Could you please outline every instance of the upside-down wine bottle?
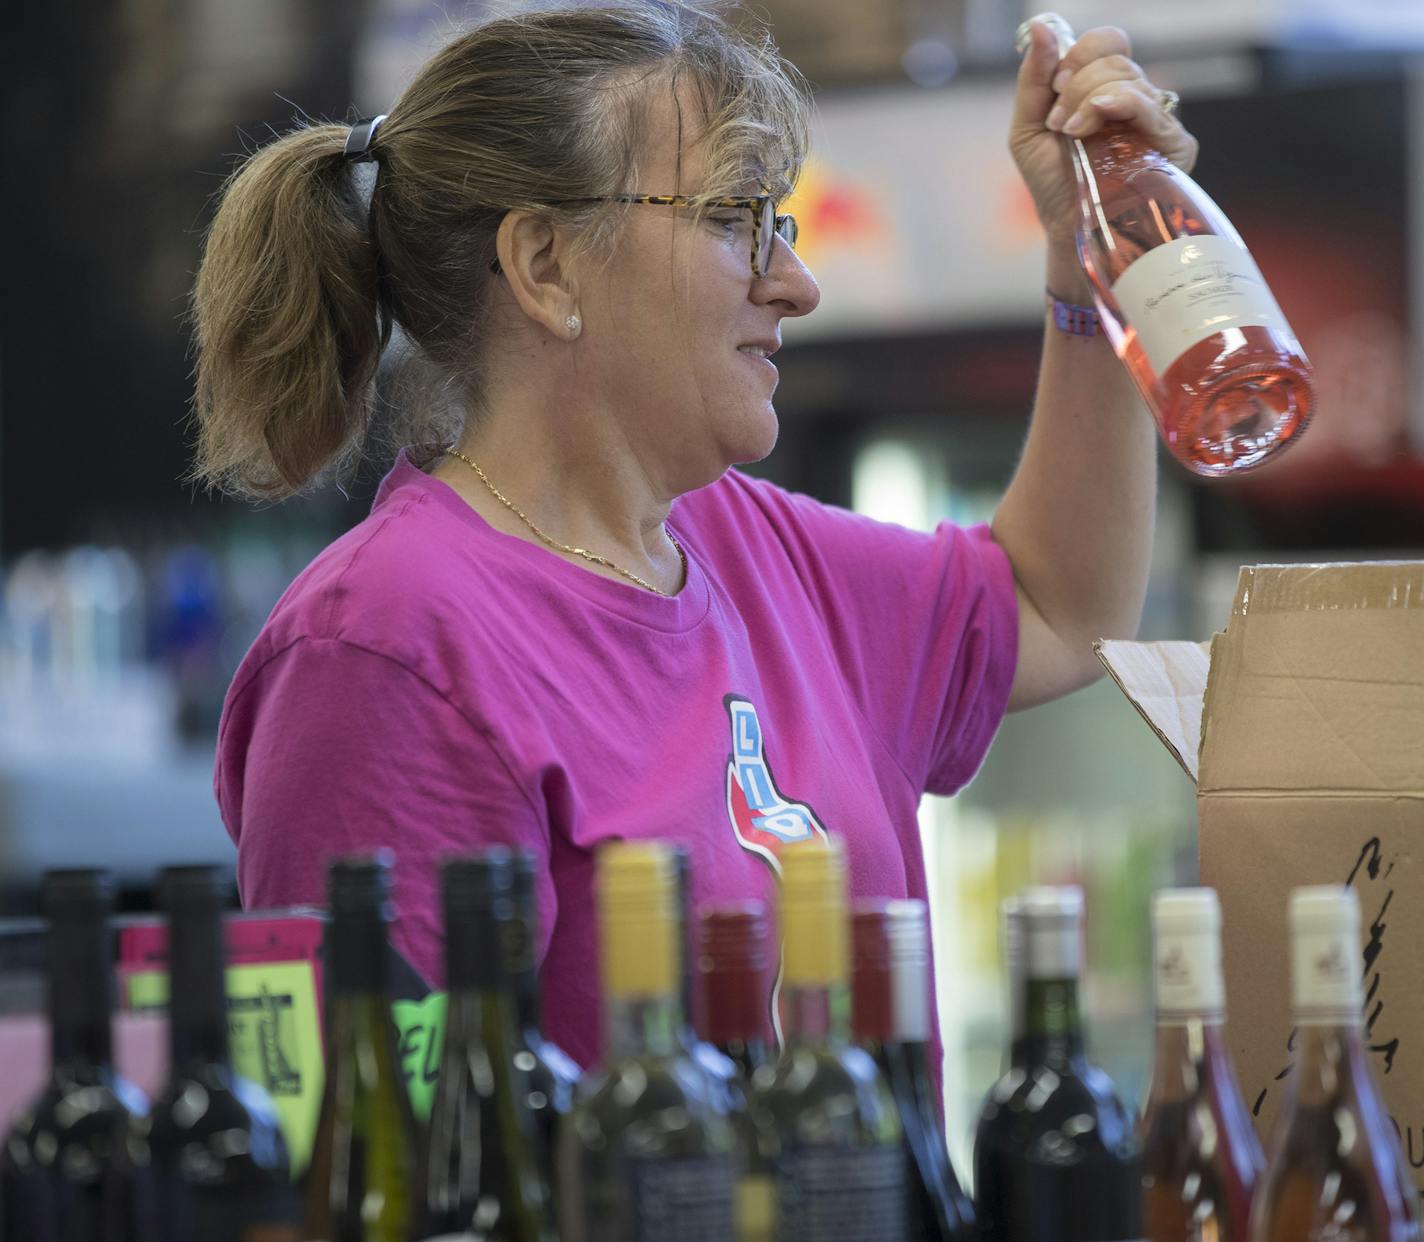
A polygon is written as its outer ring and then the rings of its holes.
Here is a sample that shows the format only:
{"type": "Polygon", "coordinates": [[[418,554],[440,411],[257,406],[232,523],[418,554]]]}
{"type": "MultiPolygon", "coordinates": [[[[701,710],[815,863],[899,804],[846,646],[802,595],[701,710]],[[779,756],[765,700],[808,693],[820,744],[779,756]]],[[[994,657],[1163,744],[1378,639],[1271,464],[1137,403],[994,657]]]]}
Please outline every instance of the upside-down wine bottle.
{"type": "MultiPolygon", "coordinates": [[[[1315,403],[1312,368],[1258,268],[1233,225],[1195,181],[1151,146],[1145,135],[1124,123],[1112,123],[1085,138],[1063,137],[1076,180],[1079,200],[1078,249],[1106,335],[1152,412],[1165,442],[1178,461],[1198,474],[1221,475],[1252,468],[1299,436],[1309,420],[1315,403]]],[[[1057,36],[1062,56],[1072,47],[1074,35],[1062,18],[1049,12],[1029,19],[1018,29],[1018,50],[1028,47],[1028,26],[1042,22],[1057,36]]]]}

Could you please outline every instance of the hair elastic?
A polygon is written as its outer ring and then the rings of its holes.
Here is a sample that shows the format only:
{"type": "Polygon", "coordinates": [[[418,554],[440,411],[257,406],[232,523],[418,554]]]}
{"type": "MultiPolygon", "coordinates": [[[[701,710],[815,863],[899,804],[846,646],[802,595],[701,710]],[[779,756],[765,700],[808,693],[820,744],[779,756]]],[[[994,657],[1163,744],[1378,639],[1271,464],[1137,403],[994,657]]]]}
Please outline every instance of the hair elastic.
{"type": "Polygon", "coordinates": [[[375,162],[376,156],[371,152],[370,148],[378,127],[386,118],[386,114],[380,114],[372,118],[358,122],[350,128],[344,148],[344,156],[351,163],[375,162]]]}

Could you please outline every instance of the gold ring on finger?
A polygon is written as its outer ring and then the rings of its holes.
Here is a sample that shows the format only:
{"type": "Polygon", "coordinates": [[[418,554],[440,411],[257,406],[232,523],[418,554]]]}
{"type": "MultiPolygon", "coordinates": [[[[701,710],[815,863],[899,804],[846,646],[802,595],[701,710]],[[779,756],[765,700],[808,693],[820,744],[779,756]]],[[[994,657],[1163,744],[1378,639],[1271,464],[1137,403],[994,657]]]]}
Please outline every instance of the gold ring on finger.
{"type": "Polygon", "coordinates": [[[1160,108],[1167,116],[1176,116],[1180,108],[1180,96],[1176,91],[1168,89],[1159,90],[1157,101],[1160,108]]]}

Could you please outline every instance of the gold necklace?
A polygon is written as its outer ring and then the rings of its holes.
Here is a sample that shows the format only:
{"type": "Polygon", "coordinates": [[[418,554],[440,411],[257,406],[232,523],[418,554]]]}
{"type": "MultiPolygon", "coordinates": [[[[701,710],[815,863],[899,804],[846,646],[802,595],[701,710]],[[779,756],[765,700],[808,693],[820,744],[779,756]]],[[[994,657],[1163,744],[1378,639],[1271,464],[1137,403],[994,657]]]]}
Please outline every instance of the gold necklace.
{"type": "MultiPolygon", "coordinates": [[[[546,545],[557,550],[609,568],[640,587],[667,598],[672,598],[675,593],[665,591],[604,557],[580,547],[560,543],[545,533],[525,514],[497,489],[474,460],[452,447],[446,450],[447,454],[461,460],[475,472],[494,498],[513,513],[546,545]]],[[[684,579],[688,568],[688,562],[684,550],[671,532],[664,527],[664,531],[679,555],[684,579]]]]}

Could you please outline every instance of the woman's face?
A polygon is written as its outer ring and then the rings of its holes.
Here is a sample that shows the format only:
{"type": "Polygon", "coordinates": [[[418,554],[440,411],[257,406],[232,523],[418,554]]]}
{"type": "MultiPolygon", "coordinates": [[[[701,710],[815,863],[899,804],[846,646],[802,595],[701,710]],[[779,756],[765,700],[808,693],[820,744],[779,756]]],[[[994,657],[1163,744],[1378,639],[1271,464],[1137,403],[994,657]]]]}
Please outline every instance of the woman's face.
{"type": "MultiPolygon", "coordinates": [[[[688,212],[666,206],[629,206],[624,231],[606,267],[592,259],[580,285],[580,312],[585,324],[580,379],[596,384],[607,407],[616,411],[630,447],[659,484],[675,494],[713,482],[729,465],[763,459],[776,444],[777,422],[772,400],[779,376],[770,355],[779,347],[781,319],[810,313],[819,302],[819,289],[809,271],[784,241],[776,238],[766,276],[752,276],[752,213],[744,209],[713,209],[699,222],[688,212]]],[[[650,147],[640,162],[639,184],[621,189],[638,194],[692,194],[702,189],[700,148],[685,136],[680,171],[678,157],[679,107],[669,90],[650,103],[650,147]]],[[[682,128],[695,137],[696,106],[682,101],[682,128]]],[[[734,193],[751,195],[763,191],[749,184],[734,193]]]]}

